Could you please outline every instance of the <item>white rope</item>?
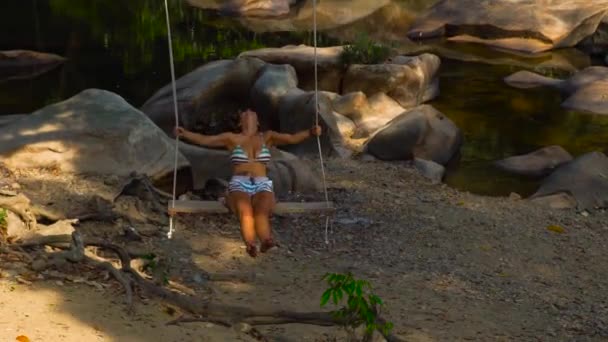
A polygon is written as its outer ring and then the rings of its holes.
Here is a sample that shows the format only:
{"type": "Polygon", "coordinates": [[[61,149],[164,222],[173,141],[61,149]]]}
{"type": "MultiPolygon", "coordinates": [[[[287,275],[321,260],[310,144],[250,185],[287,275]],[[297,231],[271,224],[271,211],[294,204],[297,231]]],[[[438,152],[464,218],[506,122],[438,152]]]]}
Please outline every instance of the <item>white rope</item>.
{"type": "MultiPolygon", "coordinates": [[[[319,123],[319,115],[318,92],[317,52],[317,29],[316,4],[317,0],[313,0],[313,31],[314,53],[314,72],[315,94],[315,111],[316,115],[315,120],[315,124],[318,125],[319,123]]],[[[320,138],[317,134],[317,143],[319,152],[321,168],[323,180],[324,190],[326,202],[329,208],[329,199],[327,187],[326,182],[326,178],[322,153],[321,146],[320,138]]],[[[325,245],[329,244],[328,235],[329,220],[329,216],[326,216],[325,231],[325,245]]]]}
{"type": "MultiPolygon", "coordinates": [[[[165,6],[166,18],[168,37],[168,43],[170,62],[173,96],[174,103],[175,123],[176,129],[179,125],[179,119],[177,99],[175,79],[174,63],[173,56],[172,43],[170,25],[168,4],[167,0],[165,0],[165,6]]],[[[173,176],[172,208],[176,207],[175,206],[176,194],[177,172],[178,165],[179,143],[179,137],[176,133],[175,146],[174,173],[173,176]]],[[[168,238],[171,239],[174,231],[174,215],[170,215],[170,224],[169,231],[167,235],[168,238]]]]}
{"type": "MultiPolygon", "coordinates": [[[[168,4],[167,0],[165,0],[165,7],[168,38],[172,84],[173,98],[174,102],[175,124],[177,129],[179,123],[179,117],[177,99],[175,79],[174,63],[172,45],[168,4]]],[[[317,29],[316,6],[317,0],[313,0],[313,29],[314,51],[314,68],[315,90],[315,124],[319,125],[318,83],[317,52],[317,29]]],[[[177,174],[179,147],[179,136],[176,135],[175,146],[174,172],[173,177],[172,208],[175,208],[176,192],[177,174]]],[[[322,152],[320,138],[317,134],[317,142],[319,153],[326,202],[329,208],[329,199],[326,181],[326,177],[322,152]]],[[[171,214],[169,231],[167,235],[171,240],[174,230],[174,216],[171,214]]],[[[327,215],[325,227],[325,243],[329,245],[328,232],[328,228],[331,221],[327,215]]]]}

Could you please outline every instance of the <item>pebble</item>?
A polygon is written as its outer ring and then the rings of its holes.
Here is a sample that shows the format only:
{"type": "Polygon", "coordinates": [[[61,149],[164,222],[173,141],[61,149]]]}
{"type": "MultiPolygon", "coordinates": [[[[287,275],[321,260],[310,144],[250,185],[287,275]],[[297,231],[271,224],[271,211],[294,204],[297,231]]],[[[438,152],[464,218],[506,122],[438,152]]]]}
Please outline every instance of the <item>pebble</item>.
{"type": "Polygon", "coordinates": [[[47,263],[45,260],[41,259],[37,259],[32,262],[31,267],[34,271],[40,271],[46,268],[47,268],[47,263]]]}

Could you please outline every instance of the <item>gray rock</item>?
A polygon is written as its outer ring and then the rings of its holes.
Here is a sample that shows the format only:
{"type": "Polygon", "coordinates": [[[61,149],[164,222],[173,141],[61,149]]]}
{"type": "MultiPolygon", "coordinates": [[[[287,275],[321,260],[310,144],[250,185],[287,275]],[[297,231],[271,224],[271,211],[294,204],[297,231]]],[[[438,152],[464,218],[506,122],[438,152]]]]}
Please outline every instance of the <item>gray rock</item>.
{"type": "Polygon", "coordinates": [[[539,189],[530,198],[535,199],[557,194],[562,193],[566,193],[572,196],[576,201],[578,209],[606,208],[608,205],[608,157],[600,152],[590,152],[574,159],[574,160],[561,166],[545,179],[543,181],[539,189]]]}
{"type": "MultiPolygon", "coordinates": [[[[309,165],[292,154],[274,148],[271,150],[272,160],[268,165],[268,175],[273,181],[274,190],[277,195],[281,195],[291,192],[309,193],[322,190],[322,184],[319,176],[309,165]]],[[[200,189],[204,189],[209,181],[217,179],[227,181],[231,178],[232,172],[228,151],[212,149],[181,143],[180,150],[188,159],[190,166],[189,172],[185,175],[186,179],[186,189],[182,188],[180,192],[189,188],[200,189]]]]}
{"type": "Polygon", "coordinates": [[[378,93],[385,93],[396,101],[404,108],[414,107],[438,95],[438,72],[440,64],[440,60],[437,56],[426,53],[416,57],[397,59],[402,64],[392,63],[368,65],[350,65],[344,77],[343,82],[342,93],[361,91],[370,97],[378,93]]]}
{"type": "Polygon", "coordinates": [[[0,116],[0,127],[7,125],[12,122],[23,118],[27,116],[27,114],[14,114],[12,115],[4,115],[0,116]]]}
{"type": "MultiPolygon", "coordinates": [[[[224,114],[226,104],[233,106],[235,116],[237,107],[247,107],[251,89],[257,79],[259,70],[266,64],[257,58],[240,58],[235,60],[220,60],[208,63],[183,76],[176,80],[177,98],[181,125],[190,130],[194,129],[198,124],[208,127],[217,127],[222,131],[227,130],[226,123],[231,118],[226,118],[224,114]]],[[[171,82],[158,91],[142,105],[141,110],[164,131],[171,135],[175,125],[173,96],[171,82]]]]}
{"type": "Polygon", "coordinates": [[[565,98],[561,105],[565,108],[601,114],[608,114],[608,101],[606,101],[608,92],[608,67],[594,66],[588,67],[576,73],[568,79],[555,79],[527,71],[519,71],[505,78],[505,82],[513,87],[522,88],[530,88],[542,86],[552,87],[560,90],[565,98]]]}
{"type": "Polygon", "coordinates": [[[377,93],[368,99],[368,106],[363,108],[367,109],[360,112],[361,116],[356,121],[357,130],[353,135],[354,138],[362,138],[367,137],[399,115],[406,111],[401,105],[390,97],[383,93],[377,93]]]}
{"type": "Polygon", "coordinates": [[[426,178],[432,181],[433,184],[437,184],[441,183],[445,173],[445,169],[444,166],[432,161],[416,158],[414,160],[414,165],[416,169],[422,175],[426,178]]]}
{"type": "Polygon", "coordinates": [[[430,105],[422,105],[398,116],[374,134],[364,146],[364,152],[369,153],[382,160],[406,160],[416,158],[430,160],[442,165],[446,164],[453,158],[460,148],[463,139],[461,130],[449,119],[430,105]]]}
{"type": "MultiPolygon", "coordinates": [[[[228,14],[243,16],[278,17],[289,14],[290,10],[290,0],[229,0],[223,2],[220,8],[221,12],[228,14]]],[[[197,0],[187,0],[192,4],[203,1],[197,0]]]]}
{"type": "Polygon", "coordinates": [[[12,80],[20,80],[31,79],[48,72],[64,63],[66,60],[65,58],[54,54],[27,50],[10,50],[6,51],[0,51],[0,82],[12,80]]]}
{"type": "Polygon", "coordinates": [[[575,198],[571,195],[565,192],[561,192],[550,195],[533,198],[529,201],[552,209],[573,209],[577,207],[577,202],[575,198]]]}
{"type": "MultiPolygon", "coordinates": [[[[69,99],[43,108],[22,119],[0,128],[0,156],[8,169],[57,168],[63,172],[81,174],[128,176],[133,172],[146,175],[155,181],[173,173],[174,166],[174,142],[140,111],[130,105],[122,97],[104,90],[90,89],[81,92],[69,99]]],[[[181,154],[178,158],[178,169],[187,166],[187,161],[181,154]]]]}
{"type": "Polygon", "coordinates": [[[369,105],[368,102],[367,97],[364,93],[360,91],[355,92],[347,93],[343,95],[332,93],[328,94],[328,98],[332,101],[332,108],[337,112],[353,120],[359,120],[366,115],[363,113],[368,110],[369,105]]]}
{"type": "MultiPolygon", "coordinates": [[[[303,130],[309,129],[315,122],[316,115],[314,93],[297,88],[290,91],[281,98],[279,105],[279,112],[280,132],[293,133],[303,130]]],[[[332,109],[331,101],[326,95],[320,93],[318,97],[319,113],[319,124],[323,126],[323,133],[321,137],[322,151],[325,154],[333,154],[343,157],[348,157],[353,154],[345,145],[332,109]]],[[[318,155],[319,153],[316,138],[312,137],[306,141],[297,145],[285,146],[284,149],[298,155],[318,155]]]]}
{"type": "Polygon", "coordinates": [[[572,156],[565,150],[561,147],[555,145],[542,148],[527,154],[523,155],[514,156],[498,161],[494,163],[498,168],[508,172],[524,176],[539,177],[548,175],[555,169],[561,165],[572,160],[572,156]]]}
{"type": "Polygon", "coordinates": [[[258,117],[263,126],[271,129],[275,129],[279,126],[278,113],[278,107],[280,98],[290,90],[297,87],[298,83],[297,76],[295,70],[292,66],[286,64],[282,65],[266,64],[260,71],[260,75],[255,82],[251,91],[251,102],[258,113],[258,117]]]}
{"type": "Polygon", "coordinates": [[[483,1],[473,0],[442,0],[429,9],[428,13],[417,20],[411,27],[407,35],[411,39],[417,40],[445,36],[451,41],[456,42],[479,43],[503,49],[535,53],[552,49],[574,46],[584,38],[594,33],[600,22],[606,15],[608,4],[607,0],[577,1],[575,6],[571,0],[555,0],[550,2],[539,0],[520,0],[516,1],[506,0],[483,1]]]}
{"type": "MultiPolygon", "coordinates": [[[[314,47],[303,45],[290,45],[279,48],[264,48],[244,52],[239,55],[239,58],[251,57],[258,58],[268,63],[279,64],[288,64],[294,67],[297,73],[297,77],[299,82],[299,87],[305,90],[314,90],[314,68],[315,64],[314,55],[314,47]]],[[[318,86],[319,90],[329,91],[339,93],[340,91],[340,84],[343,74],[340,58],[343,49],[342,45],[332,47],[318,47],[317,52],[318,86]]]]}
{"type": "Polygon", "coordinates": [[[356,128],[355,124],[352,120],[345,116],[341,114],[336,112],[332,112],[332,114],[336,122],[337,127],[340,134],[344,137],[350,137],[354,132],[356,128]]]}
{"type": "MultiPolygon", "coordinates": [[[[357,22],[364,18],[368,17],[387,5],[391,4],[391,0],[377,0],[373,1],[367,0],[325,0],[321,1],[317,0],[316,6],[317,18],[317,30],[320,32],[343,27],[346,25],[357,22]]],[[[301,32],[310,30],[313,17],[313,2],[310,0],[297,1],[297,5],[293,7],[291,13],[287,16],[280,18],[258,18],[246,17],[241,20],[244,26],[255,32],[275,32],[294,31],[301,32]]]]}

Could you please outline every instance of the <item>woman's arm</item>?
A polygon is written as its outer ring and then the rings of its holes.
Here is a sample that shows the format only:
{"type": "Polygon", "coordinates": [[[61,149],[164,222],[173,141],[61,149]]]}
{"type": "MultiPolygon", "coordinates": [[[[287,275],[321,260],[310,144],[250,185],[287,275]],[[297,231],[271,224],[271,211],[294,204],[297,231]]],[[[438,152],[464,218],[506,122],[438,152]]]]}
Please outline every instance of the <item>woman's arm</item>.
{"type": "Polygon", "coordinates": [[[317,125],[309,129],[305,130],[292,134],[280,133],[272,131],[269,132],[269,140],[271,144],[276,145],[298,144],[298,143],[302,142],[312,136],[321,136],[321,127],[317,125]]]}
{"type": "Polygon", "coordinates": [[[199,145],[203,145],[211,147],[230,147],[232,144],[232,139],[233,133],[224,133],[217,135],[204,135],[197,133],[189,131],[181,127],[177,127],[175,130],[175,135],[183,138],[191,142],[199,145]]]}

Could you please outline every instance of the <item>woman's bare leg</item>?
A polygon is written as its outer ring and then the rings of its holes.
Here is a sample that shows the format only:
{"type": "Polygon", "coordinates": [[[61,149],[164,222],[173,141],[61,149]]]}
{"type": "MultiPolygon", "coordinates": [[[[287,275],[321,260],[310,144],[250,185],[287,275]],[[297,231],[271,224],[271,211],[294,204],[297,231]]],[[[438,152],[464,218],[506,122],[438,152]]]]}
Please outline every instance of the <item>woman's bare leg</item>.
{"type": "Polygon", "coordinates": [[[261,192],[254,195],[252,199],[254,218],[255,226],[255,230],[259,239],[262,241],[261,251],[264,252],[275,245],[272,238],[270,222],[270,216],[275,204],[275,198],[273,192],[261,192]]]}
{"type": "Polygon", "coordinates": [[[251,257],[255,257],[257,254],[255,247],[256,230],[255,229],[254,213],[251,199],[247,193],[235,191],[237,192],[231,192],[228,197],[228,201],[231,211],[237,214],[240,222],[241,234],[244,241],[247,246],[247,251],[251,257]]]}

